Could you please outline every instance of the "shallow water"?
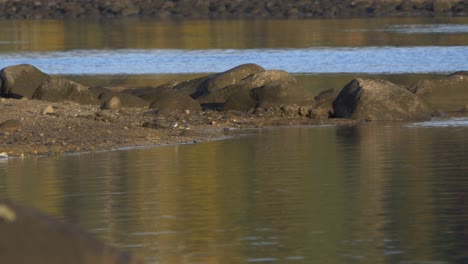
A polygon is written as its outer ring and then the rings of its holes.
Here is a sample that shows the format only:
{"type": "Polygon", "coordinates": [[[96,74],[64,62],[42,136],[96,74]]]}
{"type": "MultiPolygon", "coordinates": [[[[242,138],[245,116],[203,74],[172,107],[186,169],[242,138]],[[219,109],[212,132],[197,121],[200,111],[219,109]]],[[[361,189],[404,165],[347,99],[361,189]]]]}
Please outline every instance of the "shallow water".
{"type": "MultiPolygon", "coordinates": [[[[83,227],[105,241],[143,255],[151,263],[468,263],[466,248],[468,224],[468,150],[467,146],[468,118],[455,118],[413,123],[367,123],[351,127],[319,126],[236,131],[232,138],[199,144],[128,150],[46,158],[0,159],[0,196],[36,208],[83,227]]],[[[314,91],[341,87],[354,77],[379,78],[408,86],[423,78],[437,79],[452,71],[467,69],[468,20],[464,18],[452,19],[411,19],[278,20],[189,21],[171,22],[136,20],[90,21],[0,21],[0,68],[16,62],[33,63],[46,72],[65,76],[87,85],[132,86],[156,85],[175,79],[182,80],[200,76],[201,72],[221,71],[240,63],[259,61],[266,68],[283,68],[295,72],[300,82],[314,91]]]]}
{"type": "Polygon", "coordinates": [[[81,225],[104,240],[144,255],[149,263],[246,263],[250,262],[275,263],[463,263],[468,260],[466,250],[468,208],[465,201],[468,196],[468,150],[466,140],[468,118],[463,124],[434,127],[400,123],[368,124],[350,127],[318,126],[239,131],[240,137],[198,144],[110,152],[72,156],[16,160],[0,163],[0,195],[46,211],[56,216],[81,225]]]}
{"type": "Polygon", "coordinates": [[[418,19],[377,19],[373,20],[359,19],[327,20],[237,20],[172,22],[137,20],[107,21],[40,21],[33,24],[29,21],[0,21],[0,68],[15,64],[29,63],[50,74],[72,75],[91,74],[184,74],[220,72],[244,63],[257,63],[268,69],[281,69],[294,73],[384,73],[388,74],[403,73],[448,73],[468,68],[468,20],[464,18],[438,20],[418,19]]]}

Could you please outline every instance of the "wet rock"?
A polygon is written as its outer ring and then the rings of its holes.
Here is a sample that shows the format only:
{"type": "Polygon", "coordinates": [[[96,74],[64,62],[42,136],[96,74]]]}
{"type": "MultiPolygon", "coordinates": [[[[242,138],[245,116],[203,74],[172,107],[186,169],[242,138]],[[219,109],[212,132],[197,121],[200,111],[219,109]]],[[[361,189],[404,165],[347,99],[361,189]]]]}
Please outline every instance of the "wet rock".
{"type": "Polygon", "coordinates": [[[87,87],[72,81],[66,79],[58,78],[54,78],[44,81],[38,88],[31,98],[53,102],[72,101],[81,104],[99,105],[100,103],[93,92],[87,87]]]}
{"type": "Polygon", "coordinates": [[[0,246],[0,258],[2,263],[37,263],[60,264],[67,263],[71,264],[80,263],[118,263],[122,264],[139,263],[144,263],[131,254],[122,252],[110,246],[104,244],[78,228],[74,226],[61,222],[32,209],[20,207],[5,199],[0,199],[0,246]]]}
{"type": "Polygon", "coordinates": [[[423,120],[430,119],[430,110],[426,104],[417,96],[403,88],[390,82],[381,80],[372,80],[359,78],[351,81],[343,88],[333,103],[334,113],[335,117],[340,118],[350,118],[358,120],[365,120],[369,121],[378,120],[423,120]]]}
{"type": "Polygon", "coordinates": [[[0,96],[11,98],[17,98],[17,99],[25,97],[26,98],[31,99],[34,93],[39,86],[46,80],[50,78],[50,76],[44,73],[32,65],[28,64],[21,64],[5,67],[0,72],[0,96]]]}
{"type": "Polygon", "coordinates": [[[1,123],[0,124],[0,130],[9,130],[9,131],[13,130],[17,130],[21,128],[21,121],[16,119],[10,119],[5,121],[1,123]]]}
{"type": "Polygon", "coordinates": [[[433,109],[450,113],[451,112],[457,111],[465,106],[468,101],[468,76],[461,74],[454,74],[446,78],[438,80],[422,80],[416,83],[409,88],[410,91],[420,97],[430,105],[433,109]]]}
{"type": "Polygon", "coordinates": [[[252,95],[250,90],[246,89],[240,89],[229,97],[224,104],[223,110],[226,111],[236,110],[237,111],[244,111],[255,108],[257,106],[257,102],[252,95]]]}

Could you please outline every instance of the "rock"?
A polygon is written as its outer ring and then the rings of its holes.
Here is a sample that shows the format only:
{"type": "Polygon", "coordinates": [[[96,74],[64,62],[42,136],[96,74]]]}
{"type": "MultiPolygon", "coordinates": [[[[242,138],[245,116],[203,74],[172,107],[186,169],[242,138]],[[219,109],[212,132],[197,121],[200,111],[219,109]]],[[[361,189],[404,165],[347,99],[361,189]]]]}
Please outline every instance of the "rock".
{"type": "Polygon", "coordinates": [[[255,107],[259,107],[266,108],[275,106],[297,104],[297,105],[314,104],[312,95],[298,84],[296,79],[293,75],[281,70],[267,70],[252,75],[233,85],[228,86],[220,90],[215,91],[196,100],[202,103],[225,103],[225,110],[233,110],[246,111],[253,107],[253,102],[255,102],[255,107]]]}
{"type": "Polygon", "coordinates": [[[242,80],[251,75],[265,70],[264,68],[256,64],[251,63],[249,64],[243,64],[228,70],[224,72],[213,75],[200,85],[197,89],[202,93],[209,93],[237,83],[242,80]]]}
{"type": "Polygon", "coordinates": [[[430,119],[430,110],[426,104],[421,99],[405,89],[397,85],[387,81],[381,80],[374,80],[357,78],[351,81],[343,88],[333,103],[334,113],[335,117],[340,118],[350,118],[358,120],[365,120],[369,121],[378,120],[423,120],[430,119]]]}
{"type": "Polygon", "coordinates": [[[183,82],[174,87],[174,88],[192,96],[195,99],[199,97],[221,89],[227,86],[232,85],[253,74],[260,72],[265,70],[261,66],[251,63],[237,66],[224,72],[211,75],[183,82]]]}
{"type": "Polygon", "coordinates": [[[81,104],[99,105],[100,103],[93,92],[87,87],[72,81],[60,78],[54,78],[44,81],[38,88],[31,98],[53,102],[61,102],[66,100],[75,102],[81,104]]]}
{"type": "Polygon", "coordinates": [[[257,106],[257,102],[253,97],[250,90],[246,89],[240,89],[240,90],[236,92],[229,97],[224,104],[223,110],[226,111],[236,110],[237,111],[245,111],[256,107],[257,106]]]}
{"type": "Polygon", "coordinates": [[[41,113],[44,115],[49,115],[54,114],[55,111],[54,110],[53,106],[49,105],[47,106],[43,109],[41,113]]]}
{"type": "Polygon", "coordinates": [[[337,89],[328,89],[326,90],[321,92],[316,96],[314,97],[317,107],[321,108],[329,113],[329,115],[333,115],[333,101],[335,100],[338,95],[338,93],[337,89]]]}
{"type": "Polygon", "coordinates": [[[21,128],[21,121],[16,119],[10,119],[5,121],[1,123],[0,124],[0,130],[19,130],[17,129],[21,128]]]}
{"type": "Polygon", "coordinates": [[[175,91],[165,93],[159,98],[149,106],[149,108],[158,110],[158,114],[166,114],[174,112],[184,112],[187,110],[194,112],[201,111],[202,109],[199,103],[189,96],[175,91]]]}
{"type": "Polygon", "coordinates": [[[100,263],[104,264],[111,263],[119,264],[144,263],[130,254],[118,250],[99,241],[83,231],[74,226],[59,221],[34,210],[27,208],[20,207],[5,199],[0,199],[0,243],[0,258],[2,263],[40,263],[57,264],[100,263]]]}
{"type": "Polygon", "coordinates": [[[457,111],[465,106],[468,101],[468,76],[460,74],[455,74],[443,79],[437,80],[422,80],[411,86],[408,90],[420,97],[430,105],[435,110],[437,110],[450,113],[451,112],[457,111]]]}
{"type": "Polygon", "coordinates": [[[117,110],[121,109],[122,105],[121,101],[118,96],[113,96],[108,100],[104,102],[101,106],[101,109],[110,110],[117,110]]]}
{"type": "Polygon", "coordinates": [[[50,76],[44,73],[35,67],[31,65],[27,64],[22,64],[18,65],[10,66],[3,68],[0,72],[0,84],[1,82],[0,96],[19,99],[24,97],[30,99],[31,99],[34,93],[41,83],[46,80],[50,78],[50,76]]]}
{"type": "Polygon", "coordinates": [[[145,108],[149,106],[149,102],[139,97],[129,93],[121,92],[115,92],[105,88],[100,89],[96,87],[93,87],[89,89],[95,91],[100,91],[100,92],[97,97],[101,103],[101,105],[107,104],[114,97],[119,99],[121,107],[134,107],[145,108]]]}
{"type": "Polygon", "coordinates": [[[251,92],[253,93],[258,102],[257,106],[264,108],[283,105],[290,105],[294,104],[300,106],[311,105],[315,104],[314,98],[310,92],[304,89],[304,88],[297,84],[297,81],[291,82],[279,82],[277,81],[275,82],[268,83],[261,87],[253,89],[251,92]]]}

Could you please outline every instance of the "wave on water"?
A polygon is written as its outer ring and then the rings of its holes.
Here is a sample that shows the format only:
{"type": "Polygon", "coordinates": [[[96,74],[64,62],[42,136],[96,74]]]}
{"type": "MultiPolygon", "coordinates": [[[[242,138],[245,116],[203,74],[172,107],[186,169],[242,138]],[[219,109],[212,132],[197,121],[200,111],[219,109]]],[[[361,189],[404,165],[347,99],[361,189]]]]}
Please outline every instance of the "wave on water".
{"type": "Polygon", "coordinates": [[[443,128],[448,127],[468,127],[468,117],[463,117],[461,118],[440,119],[434,119],[430,121],[421,122],[415,123],[408,125],[408,127],[422,127],[435,128],[439,127],[443,128]]]}
{"type": "Polygon", "coordinates": [[[107,74],[137,74],[196,73],[219,72],[246,63],[256,63],[268,69],[280,69],[293,73],[360,73],[383,74],[414,73],[447,73],[468,69],[468,46],[438,46],[404,47],[384,46],[380,47],[327,47],[296,49],[216,49],[198,50],[162,49],[74,50],[55,52],[32,52],[0,53],[0,68],[16,64],[29,63],[50,74],[82,75],[107,74]]]}

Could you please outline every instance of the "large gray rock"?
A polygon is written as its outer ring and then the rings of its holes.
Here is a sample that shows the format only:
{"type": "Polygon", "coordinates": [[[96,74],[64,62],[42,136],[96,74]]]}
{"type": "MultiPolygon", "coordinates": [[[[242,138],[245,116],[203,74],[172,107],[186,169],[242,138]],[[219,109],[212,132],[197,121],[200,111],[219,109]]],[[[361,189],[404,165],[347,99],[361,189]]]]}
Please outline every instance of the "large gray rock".
{"type": "Polygon", "coordinates": [[[250,63],[251,64],[243,64],[223,72],[183,82],[174,87],[174,88],[192,96],[194,99],[199,97],[221,89],[227,86],[232,85],[238,82],[251,75],[265,70],[265,69],[258,65],[250,63]]]}
{"type": "Polygon", "coordinates": [[[199,103],[191,97],[185,94],[172,90],[172,92],[166,92],[148,107],[152,109],[157,109],[158,114],[167,114],[175,112],[182,112],[187,110],[191,112],[201,111],[202,109],[199,103]]]}
{"type": "Polygon", "coordinates": [[[409,90],[424,100],[435,110],[449,113],[459,111],[465,108],[468,103],[468,76],[461,72],[457,73],[446,78],[438,80],[422,80],[411,86],[409,90]]]}
{"type": "Polygon", "coordinates": [[[20,263],[77,264],[93,263],[108,264],[115,264],[144,263],[128,253],[122,252],[95,239],[88,234],[74,226],[64,223],[31,209],[20,207],[13,203],[4,199],[0,199],[0,263],[20,263]]]}
{"type": "Polygon", "coordinates": [[[100,103],[95,93],[89,90],[89,88],[78,83],[66,79],[56,78],[45,80],[38,88],[31,98],[52,102],[71,101],[81,104],[99,105],[100,103]]]}
{"type": "Polygon", "coordinates": [[[314,100],[312,94],[298,84],[296,79],[293,75],[281,70],[269,70],[256,73],[233,85],[229,86],[198,99],[200,103],[216,102],[218,103],[225,102],[225,110],[234,110],[245,111],[252,108],[252,99],[257,107],[265,108],[269,107],[294,104],[299,105],[307,105],[314,104],[314,100]]]}
{"type": "Polygon", "coordinates": [[[50,78],[50,76],[44,73],[32,65],[26,64],[21,64],[5,67],[0,72],[0,96],[11,98],[17,98],[17,99],[25,97],[31,99],[33,94],[42,82],[50,78]]]}
{"type": "Polygon", "coordinates": [[[404,88],[390,82],[382,80],[372,80],[359,78],[351,81],[343,88],[333,103],[334,113],[335,117],[340,118],[350,118],[358,120],[425,120],[431,117],[429,108],[424,101],[404,88]]]}

